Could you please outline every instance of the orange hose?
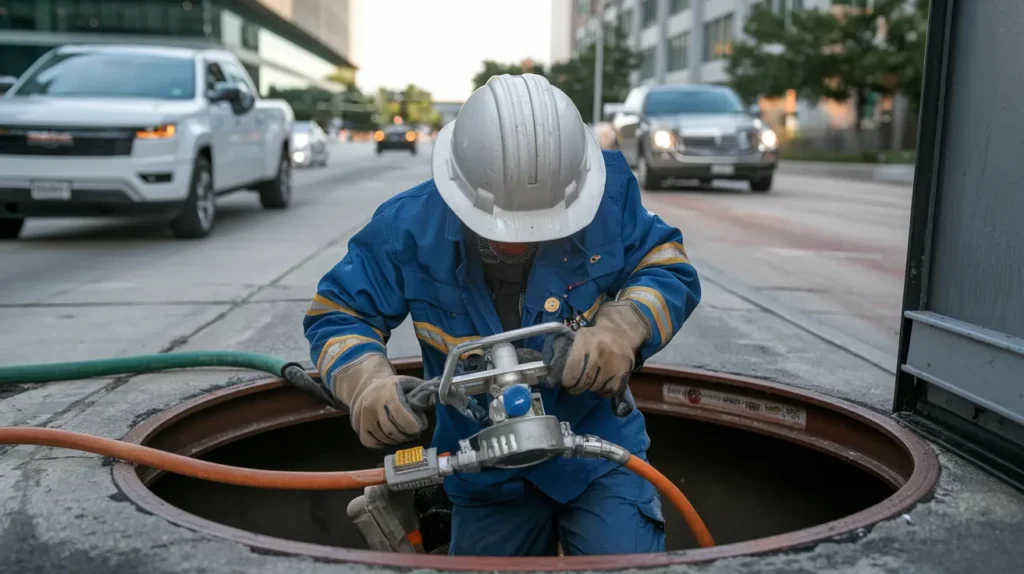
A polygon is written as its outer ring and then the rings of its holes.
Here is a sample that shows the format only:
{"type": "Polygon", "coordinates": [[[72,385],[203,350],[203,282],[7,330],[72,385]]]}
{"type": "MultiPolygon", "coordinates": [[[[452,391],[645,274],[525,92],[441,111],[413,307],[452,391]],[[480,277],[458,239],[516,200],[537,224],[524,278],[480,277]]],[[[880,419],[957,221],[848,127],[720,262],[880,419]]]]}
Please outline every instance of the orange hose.
{"type": "Polygon", "coordinates": [[[194,478],[241,486],[272,489],[305,490],[333,490],[356,489],[371,485],[384,484],[386,480],[384,469],[336,472],[297,472],[250,469],[208,462],[131,443],[62,430],[45,428],[0,427],[0,444],[28,444],[73,449],[110,457],[144,466],[194,478]]]}
{"type": "Polygon", "coordinates": [[[710,547],[715,546],[714,540],[700,516],[692,505],[679,488],[670,480],[648,463],[637,457],[631,455],[629,459],[624,466],[652,483],[661,494],[666,497],[681,514],[701,547],[710,547]]]}
{"type": "MultiPolygon", "coordinates": [[[[131,443],[58,429],[21,427],[0,427],[0,444],[27,444],[72,449],[110,457],[144,466],[194,478],[239,486],[272,489],[303,490],[334,490],[355,489],[386,483],[385,469],[331,472],[297,472],[250,469],[208,462],[131,443]]],[[[652,483],[660,493],[666,497],[681,514],[701,547],[715,546],[715,542],[700,516],[679,488],[651,465],[632,455],[624,466],[652,483]]]]}

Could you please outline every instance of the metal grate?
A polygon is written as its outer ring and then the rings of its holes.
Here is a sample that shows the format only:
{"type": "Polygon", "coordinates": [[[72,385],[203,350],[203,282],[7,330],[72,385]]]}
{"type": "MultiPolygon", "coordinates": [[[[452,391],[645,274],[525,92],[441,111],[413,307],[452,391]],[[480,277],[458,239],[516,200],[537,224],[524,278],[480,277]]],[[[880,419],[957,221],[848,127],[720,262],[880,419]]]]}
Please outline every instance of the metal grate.
{"type": "Polygon", "coordinates": [[[124,129],[100,129],[53,127],[20,127],[0,127],[0,154],[8,155],[33,156],[91,157],[104,156],[126,156],[131,154],[134,138],[134,130],[124,129]]]}

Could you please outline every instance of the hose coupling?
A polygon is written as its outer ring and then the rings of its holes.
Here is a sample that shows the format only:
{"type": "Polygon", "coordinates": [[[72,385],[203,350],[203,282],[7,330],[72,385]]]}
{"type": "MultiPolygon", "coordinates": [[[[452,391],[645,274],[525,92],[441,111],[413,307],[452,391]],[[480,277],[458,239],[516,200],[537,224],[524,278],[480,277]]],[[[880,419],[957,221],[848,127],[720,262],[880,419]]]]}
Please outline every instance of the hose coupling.
{"type": "MultiPolygon", "coordinates": [[[[610,460],[624,465],[629,459],[631,455],[627,449],[593,435],[575,435],[570,431],[565,434],[567,456],[610,460]]],[[[564,426],[562,430],[567,430],[564,426]]]]}
{"type": "Polygon", "coordinates": [[[391,455],[385,456],[385,471],[387,483],[390,489],[396,491],[412,490],[428,486],[443,484],[444,477],[456,473],[458,465],[450,456],[438,456],[436,448],[425,449],[418,446],[412,448],[400,450],[391,455]]]}

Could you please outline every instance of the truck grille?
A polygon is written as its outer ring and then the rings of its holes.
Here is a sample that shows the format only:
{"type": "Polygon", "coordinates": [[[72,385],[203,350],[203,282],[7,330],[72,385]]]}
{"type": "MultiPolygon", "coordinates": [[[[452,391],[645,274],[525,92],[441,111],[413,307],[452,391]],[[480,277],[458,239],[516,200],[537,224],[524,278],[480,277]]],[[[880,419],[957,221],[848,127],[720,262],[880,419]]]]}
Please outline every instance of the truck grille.
{"type": "Polygon", "coordinates": [[[109,156],[126,156],[131,154],[135,130],[125,129],[103,129],[56,127],[19,127],[0,127],[0,155],[86,157],[109,156]]]}

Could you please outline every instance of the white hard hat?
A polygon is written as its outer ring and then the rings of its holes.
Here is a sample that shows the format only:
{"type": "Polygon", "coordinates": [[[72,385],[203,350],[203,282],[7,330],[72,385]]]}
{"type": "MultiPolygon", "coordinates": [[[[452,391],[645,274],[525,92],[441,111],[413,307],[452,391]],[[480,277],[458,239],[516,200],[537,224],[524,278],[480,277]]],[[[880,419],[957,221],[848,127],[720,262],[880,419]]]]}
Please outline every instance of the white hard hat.
{"type": "Polygon", "coordinates": [[[585,227],[593,220],[602,199],[606,176],[602,152],[592,131],[585,125],[571,99],[541,76],[532,74],[512,75],[494,76],[471,95],[461,108],[455,121],[444,127],[438,135],[432,154],[433,179],[442,197],[459,219],[474,232],[484,238],[504,243],[529,243],[567,237],[585,227]]]}

